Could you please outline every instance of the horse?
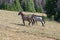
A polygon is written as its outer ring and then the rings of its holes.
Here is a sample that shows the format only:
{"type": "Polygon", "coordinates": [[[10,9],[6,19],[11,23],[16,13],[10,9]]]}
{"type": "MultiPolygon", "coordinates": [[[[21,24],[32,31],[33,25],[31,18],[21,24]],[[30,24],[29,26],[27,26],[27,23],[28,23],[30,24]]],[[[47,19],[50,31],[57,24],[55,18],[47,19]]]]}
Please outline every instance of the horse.
{"type": "Polygon", "coordinates": [[[32,19],[33,21],[32,16],[33,15],[26,15],[21,12],[19,12],[18,15],[21,15],[23,22],[24,26],[25,25],[25,21],[28,21],[30,23],[27,25],[31,25],[29,24],[33,22],[32,19]]]}
{"type": "Polygon", "coordinates": [[[35,24],[35,21],[37,25],[37,21],[41,22],[43,27],[45,23],[44,17],[43,16],[35,15],[33,13],[32,18],[33,16],[33,20],[32,24],[35,24]]]}

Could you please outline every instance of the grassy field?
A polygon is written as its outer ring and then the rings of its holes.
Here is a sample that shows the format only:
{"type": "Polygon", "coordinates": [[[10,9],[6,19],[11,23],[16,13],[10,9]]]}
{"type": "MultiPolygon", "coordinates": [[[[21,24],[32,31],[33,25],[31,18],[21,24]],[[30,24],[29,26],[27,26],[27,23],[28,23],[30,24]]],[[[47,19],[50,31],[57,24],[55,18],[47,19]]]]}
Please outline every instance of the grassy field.
{"type": "MultiPolygon", "coordinates": [[[[32,26],[33,25],[29,26],[28,27],[28,22],[26,22],[26,26],[21,25],[23,24],[22,21],[21,16],[18,16],[18,12],[11,11],[1,10],[0,11],[0,40],[60,40],[60,23],[59,23],[52,21],[46,21],[45,27],[42,27],[41,23],[38,22],[37,26],[36,24],[32,26]]],[[[34,14],[34,13],[26,12],[23,13],[28,14],[34,14]]],[[[42,14],[35,13],[36,14],[38,15],[42,15],[42,14]]],[[[43,15],[46,16],[44,13],[43,15]]]]}

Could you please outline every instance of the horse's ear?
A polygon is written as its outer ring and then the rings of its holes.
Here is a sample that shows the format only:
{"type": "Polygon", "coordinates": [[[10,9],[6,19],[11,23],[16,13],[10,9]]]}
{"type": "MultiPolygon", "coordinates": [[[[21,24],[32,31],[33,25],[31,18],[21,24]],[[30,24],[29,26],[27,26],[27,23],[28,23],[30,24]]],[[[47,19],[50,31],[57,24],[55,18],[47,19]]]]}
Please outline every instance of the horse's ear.
{"type": "Polygon", "coordinates": [[[21,10],[20,13],[22,13],[21,10]]]}

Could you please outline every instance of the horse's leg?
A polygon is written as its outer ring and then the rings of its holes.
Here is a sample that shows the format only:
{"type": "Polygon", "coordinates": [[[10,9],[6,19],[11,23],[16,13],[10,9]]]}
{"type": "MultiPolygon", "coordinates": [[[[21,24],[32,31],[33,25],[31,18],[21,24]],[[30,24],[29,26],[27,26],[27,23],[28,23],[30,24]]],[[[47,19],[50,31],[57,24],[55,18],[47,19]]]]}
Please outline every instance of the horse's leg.
{"type": "Polygon", "coordinates": [[[29,24],[27,25],[31,25],[30,24],[32,21],[33,20],[29,20],[29,24]]]}
{"type": "Polygon", "coordinates": [[[37,20],[35,21],[36,23],[37,25],[37,20]]]}
{"type": "Polygon", "coordinates": [[[45,21],[46,20],[42,19],[44,23],[45,25],[45,21]]]}
{"type": "Polygon", "coordinates": [[[25,26],[25,21],[23,19],[23,23],[25,26]]]}
{"type": "Polygon", "coordinates": [[[28,25],[30,25],[31,22],[30,21],[28,25]]]}
{"type": "Polygon", "coordinates": [[[43,27],[44,25],[44,24],[42,20],[41,21],[43,27]]]}
{"type": "Polygon", "coordinates": [[[35,24],[35,20],[33,19],[32,21],[32,25],[34,25],[35,24]]]}

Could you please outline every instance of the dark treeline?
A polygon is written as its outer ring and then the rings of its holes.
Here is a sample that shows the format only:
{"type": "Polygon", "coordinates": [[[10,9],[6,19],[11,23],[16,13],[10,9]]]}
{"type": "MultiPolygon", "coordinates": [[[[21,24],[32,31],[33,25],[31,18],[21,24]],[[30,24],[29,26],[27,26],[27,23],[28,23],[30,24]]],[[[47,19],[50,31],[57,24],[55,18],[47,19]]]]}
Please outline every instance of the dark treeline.
{"type": "Polygon", "coordinates": [[[57,4],[58,0],[45,0],[46,2],[46,6],[45,4],[44,9],[43,11],[43,6],[41,5],[40,0],[15,0],[11,3],[7,2],[9,3],[4,2],[1,4],[0,5],[0,9],[6,10],[17,11],[23,11],[34,12],[38,12],[42,13],[45,9],[46,12],[44,13],[46,13],[48,18],[51,20],[60,21],[60,13],[59,15],[60,11],[60,8],[57,8],[56,2],[57,4]],[[39,3],[38,4],[38,2],[39,2],[39,3]],[[37,6],[38,5],[40,6],[37,6]]]}
{"type": "Polygon", "coordinates": [[[35,12],[42,12],[42,9],[40,8],[36,9],[34,4],[34,0],[14,0],[14,2],[12,3],[13,4],[4,2],[0,5],[0,9],[8,10],[15,11],[24,11],[35,12]],[[40,11],[38,11],[38,10],[39,10],[40,11]]]}
{"type": "Polygon", "coordinates": [[[59,22],[60,20],[60,13],[59,15],[60,11],[60,6],[58,9],[57,4],[57,2],[60,0],[47,0],[46,3],[45,7],[47,16],[49,19],[54,20],[59,22]]]}

